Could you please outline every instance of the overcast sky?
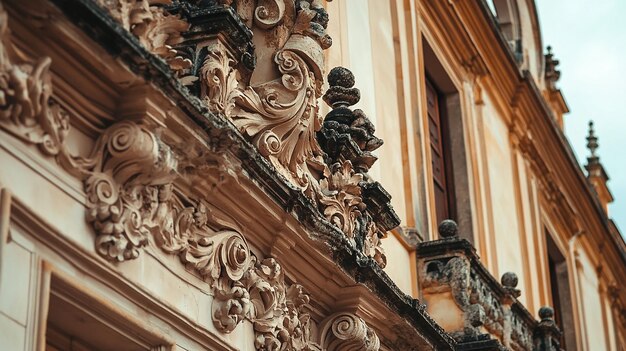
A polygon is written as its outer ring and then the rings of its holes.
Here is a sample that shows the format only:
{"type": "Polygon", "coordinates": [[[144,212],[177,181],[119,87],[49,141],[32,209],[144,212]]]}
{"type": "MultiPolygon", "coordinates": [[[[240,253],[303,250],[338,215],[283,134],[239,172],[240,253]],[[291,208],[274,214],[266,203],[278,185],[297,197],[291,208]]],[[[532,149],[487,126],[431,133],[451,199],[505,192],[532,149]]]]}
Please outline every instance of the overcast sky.
{"type": "Polygon", "coordinates": [[[561,79],[558,84],[563,93],[571,112],[565,116],[565,131],[580,163],[585,164],[588,153],[586,146],[587,123],[593,119],[600,146],[598,152],[601,160],[610,178],[608,185],[615,199],[614,203],[610,206],[609,212],[625,237],[626,225],[626,0],[536,0],[544,46],[551,45],[556,58],[560,60],[561,79]]]}

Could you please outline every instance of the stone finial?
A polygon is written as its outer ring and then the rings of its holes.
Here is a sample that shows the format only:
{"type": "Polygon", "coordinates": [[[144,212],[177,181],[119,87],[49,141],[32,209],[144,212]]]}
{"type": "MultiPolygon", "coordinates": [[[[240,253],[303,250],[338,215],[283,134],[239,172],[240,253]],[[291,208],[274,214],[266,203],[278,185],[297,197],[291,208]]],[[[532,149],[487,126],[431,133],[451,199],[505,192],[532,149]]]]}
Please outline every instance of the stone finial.
{"type": "Polygon", "coordinates": [[[354,74],[346,68],[342,67],[335,67],[329,72],[328,77],[329,88],[323,96],[323,100],[334,109],[351,106],[360,101],[360,89],[354,88],[355,80],[354,74]]]}
{"type": "Polygon", "coordinates": [[[501,279],[501,283],[504,287],[509,288],[516,288],[518,284],[519,281],[517,275],[513,272],[507,272],[502,275],[501,279]]]}
{"type": "Polygon", "coordinates": [[[608,213],[608,205],[613,201],[613,197],[607,185],[609,178],[600,160],[597,150],[599,146],[597,135],[595,133],[593,121],[590,121],[588,134],[586,138],[587,142],[587,147],[590,151],[585,168],[587,171],[587,177],[594,189],[602,206],[606,213],[608,213]]]}
{"type": "Polygon", "coordinates": [[[501,283],[510,296],[507,301],[513,302],[512,297],[517,298],[521,295],[521,291],[516,288],[518,284],[519,280],[517,275],[513,272],[507,272],[502,275],[501,279],[501,283]]]}
{"type": "Polygon", "coordinates": [[[544,306],[540,308],[538,312],[539,316],[543,322],[544,321],[553,320],[554,318],[554,310],[552,307],[548,306],[544,306]]]}
{"type": "Polygon", "coordinates": [[[450,238],[458,235],[458,227],[455,221],[454,221],[450,219],[446,219],[441,222],[438,227],[438,231],[441,237],[444,238],[450,238]]]}
{"type": "Polygon", "coordinates": [[[561,349],[560,340],[562,334],[554,320],[554,311],[552,307],[544,306],[539,309],[538,313],[540,320],[533,333],[534,344],[535,348],[532,350],[541,351],[564,351],[561,349]]]}
{"type": "Polygon", "coordinates": [[[555,59],[552,50],[552,46],[547,46],[547,52],[544,57],[545,57],[545,79],[548,86],[548,89],[553,90],[557,90],[556,86],[556,82],[560,79],[561,72],[556,68],[559,64],[559,60],[555,59]]]}
{"type": "Polygon", "coordinates": [[[587,158],[588,162],[590,163],[594,162],[595,163],[599,162],[599,158],[596,153],[596,151],[599,147],[598,138],[595,134],[594,126],[594,122],[589,120],[588,127],[589,125],[588,134],[586,138],[587,142],[587,148],[589,149],[591,153],[590,157],[587,158]]]}

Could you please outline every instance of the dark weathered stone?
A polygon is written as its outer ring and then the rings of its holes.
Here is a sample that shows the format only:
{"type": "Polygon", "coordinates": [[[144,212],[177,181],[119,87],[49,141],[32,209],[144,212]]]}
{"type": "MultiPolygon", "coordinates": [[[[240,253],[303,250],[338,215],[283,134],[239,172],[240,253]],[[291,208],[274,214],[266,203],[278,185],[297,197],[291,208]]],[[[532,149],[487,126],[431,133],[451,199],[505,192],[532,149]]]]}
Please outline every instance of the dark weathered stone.
{"type": "Polygon", "coordinates": [[[511,288],[516,288],[518,284],[518,279],[517,275],[513,272],[507,272],[503,274],[501,278],[501,282],[504,287],[511,288]]]}
{"type": "Polygon", "coordinates": [[[554,309],[548,306],[544,306],[539,309],[538,313],[541,319],[534,331],[534,351],[562,351],[560,343],[561,333],[553,318],[554,318],[554,309]]]}
{"type": "Polygon", "coordinates": [[[440,236],[444,238],[449,238],[457,236],[458,232],[458,228],[456,222],[452,220],[448,219],[447,219],[445,220],[444,220],[439,224],[438,229],[440,236]]]}

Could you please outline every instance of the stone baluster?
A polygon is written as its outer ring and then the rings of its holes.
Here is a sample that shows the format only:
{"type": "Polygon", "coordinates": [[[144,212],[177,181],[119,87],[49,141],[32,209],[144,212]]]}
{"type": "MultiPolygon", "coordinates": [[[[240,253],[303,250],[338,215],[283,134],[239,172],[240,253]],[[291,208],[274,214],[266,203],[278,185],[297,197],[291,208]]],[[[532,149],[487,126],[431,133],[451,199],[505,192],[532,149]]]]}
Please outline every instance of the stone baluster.
{"type": "Polygon", "coordinates": [[[560,345],[561,332],[555,322],[554,317],[554,309],[548,306],[544,306],[539,309],[538,313],[541,320],[536,327],[534,331],[534,351],[562,351],[561,344],[560,345]]]}

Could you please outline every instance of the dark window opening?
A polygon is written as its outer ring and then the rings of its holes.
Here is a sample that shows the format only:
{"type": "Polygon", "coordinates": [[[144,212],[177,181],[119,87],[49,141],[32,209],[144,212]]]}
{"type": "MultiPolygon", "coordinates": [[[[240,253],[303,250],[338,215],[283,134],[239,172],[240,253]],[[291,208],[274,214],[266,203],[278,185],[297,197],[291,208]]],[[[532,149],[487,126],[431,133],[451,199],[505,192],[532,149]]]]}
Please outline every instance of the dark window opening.
{"type": "Polygon", "coordinates": [[[436,218],[438,223],[445,219],[452,219],[456,220],[456,215],[454,209],[454,181],[452,175],[452,169],[450,151],[448,127],[445,115],[443,96],[435,87],[431,81],[427,78],[426,82],[427,102],[427,111],[429,127],[431,156],[433,180],[435,195],[436,218]]]}
{"type": "Polygon", "coordinates": [[[459,236],[474,244],[468,162],[466,158],[465,131],[462,109],[461,97],[457,88],[427,40],[423,38],[424,72],[426,79],[425,87],[427,104],[426,115],[429,129],[425,132],[430,134],[430,149],[432,165],[432,180],[428,179],[433,185],[435,198],[433,219],[437,220],[437,224],[444,219],[454,219],[458,225],[459,236]]]}
{"type": "Polygon", "coordinates": [[[548,264],[551,294],[552,298],[552,306],[555,312],[555,322],[562,332],[561,343],[563,348],[569,350],[576,350],[575,332],[572,300],[570,291],[569,282],[568,268],[566,260],[547,230],[546,231],[546,237],[548,256],[548,264]]]}

